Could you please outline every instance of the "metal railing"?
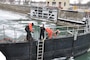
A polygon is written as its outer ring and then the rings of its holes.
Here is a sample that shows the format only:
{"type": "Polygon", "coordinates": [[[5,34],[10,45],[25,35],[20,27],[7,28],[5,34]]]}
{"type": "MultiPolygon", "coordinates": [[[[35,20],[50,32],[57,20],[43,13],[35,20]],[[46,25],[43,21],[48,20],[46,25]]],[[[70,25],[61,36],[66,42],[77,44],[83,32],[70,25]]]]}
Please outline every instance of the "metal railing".
{"type": "Polygon", "coordinates": [[[54,31],[58,29],[60,30],[60,32],[59,36],[64,35],[68,36],[69,35],[74,35],[75,31],[78,31],[78,34],[84,34],[85,32],[84,25],[80,26],[63,26],[52,28],[54,31]]]}
{"type": "MultiPolygon", "coordinates": [[[[11,29],[11,26],[6,26],[4,24],[0,30],[0,40],[6,40],[4,41],[8,40],[6,41],[10,40],[12,42],[25,42],[26,38],[26,33],[24,29],[25,29],[25,26],[24,26],[20,29],[16,28],[18,27],[12,27],[11,29]]],[[[83,24],[82,26],[61,26],[51,27],[53,31],[56,31],[58,28],[60,30],[60,34],[58,34],[58,38],[59,37],[64,35],[65,36],[70,36],[74,35],[74,32],[77,31],[78,31],[78,35],[79,34],[83,33],[84,35],[85,31],[83,24]]],[[[34,28],[34,33],[32,35],[34,39],[38,40],[39,38],[40,31],[40,27],[36,26],[32,27],[34,28]]],[[[45,35],[46,36],[47,36],[46,32],[45,35]]],[[[57,37],[52,36],[55,38],[57,37]]],[[[18,26],[18,25],[17,24],[17,26],[18,26]]]]}
{"type": "Polygon", "coordinates": [[[16,28],[19,26],[17,24],[17,27],[11,27],[14,25],[10,26],[12,25],[7,26],[3,25],[2,26],[0,30],[0,40],[8,41],[13,42],[20,42],[18,41],[23,42],[25,39],[26,33],[25,35],[26,31],[25,33],[24,29],[20,29],[16,28]]]}

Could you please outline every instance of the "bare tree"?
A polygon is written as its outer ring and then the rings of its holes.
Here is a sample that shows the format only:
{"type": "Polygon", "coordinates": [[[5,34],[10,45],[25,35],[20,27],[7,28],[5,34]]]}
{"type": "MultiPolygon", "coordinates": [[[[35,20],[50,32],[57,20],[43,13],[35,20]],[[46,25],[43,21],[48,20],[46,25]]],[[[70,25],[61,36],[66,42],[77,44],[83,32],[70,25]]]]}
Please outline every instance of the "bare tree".
{"type": "Polygon", "coordinates": [[[78,0],[79,2],[80,5],[83,0],[78,0]]]}
{"type": "Polygon", "coordinates": [[[90,2],[89,2],[85,5],[90,6],[90,2]]]}
{"type": "Polygon", "coordinates": [[[0,0],[1,3],[2,0],[0,0]]]}
{"type": "Polygon", "coordinates": [[[24,3],[26,5],[28,5],[30,0],[25,0],[24,3]]]}
{"type": "Polygon", "coordinates": [[[84,0],[77,0],[79,1],[78,6],[79,4],[79,9],[82,4],[80,3],[84,0]]]}
{"type": "Polygon", "coordinates": [[[15,0],[9,0],[10,4],[13,4],[15,0]]]}
{"type": "Polygon", "coordinates": [[[21,1],[22,0],[18,0],[19,6],[21,2],[21,1]]]}
{"type": "Polygon", "coordinates": [[[6,2],[6,0],[0,0],[0,2],[6,2]]]}

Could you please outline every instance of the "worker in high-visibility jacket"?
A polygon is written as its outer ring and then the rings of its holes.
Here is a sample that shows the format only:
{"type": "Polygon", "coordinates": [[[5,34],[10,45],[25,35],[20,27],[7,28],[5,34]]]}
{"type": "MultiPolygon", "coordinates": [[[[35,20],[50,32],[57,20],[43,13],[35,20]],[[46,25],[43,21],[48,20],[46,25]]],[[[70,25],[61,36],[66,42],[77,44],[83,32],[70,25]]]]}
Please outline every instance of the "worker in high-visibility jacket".
{"type": "Polygon", "coordinates": [[[48,33],[48,37],[47,38],[51,39],[53,34],[53,30],[50,28],[45,28],[46,32],[48,33]]]}
{"type": "Polygon", "coordinates": [[[31,32],[33,32],[33,28],[31,28],[35,25],[33,23],[29,23],[25,28],[25,30],[27,33],[26,39],[29,41],[33,39],[32,38],[31,32]]]}

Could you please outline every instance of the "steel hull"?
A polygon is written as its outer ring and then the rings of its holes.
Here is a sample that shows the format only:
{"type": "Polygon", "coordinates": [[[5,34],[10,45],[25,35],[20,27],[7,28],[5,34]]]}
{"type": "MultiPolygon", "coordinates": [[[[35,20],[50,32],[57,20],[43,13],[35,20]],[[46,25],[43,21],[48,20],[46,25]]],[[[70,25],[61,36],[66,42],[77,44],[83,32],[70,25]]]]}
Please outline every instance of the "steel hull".
{"type": "MultiPolygon", "coordinates": [[[[66,37],[53,39],[49,39],[45,40],[45,46],[44,50],[45,48],[44,53],[44,60],[50,60],[55,58],[64,57],[70,57],[72,54],[73,52],[73,56],[76,56],[81,55],[86,52],[88,51],[86,50],[88,50],[90,46],[89,47],[90,43],[90,34],[88,33],[89,34],[80,35],[76,38],[78,39],[74,41],[74,37],[73,36],[71,37],[66,37]]],[[[36,60],[37,50],[37,41],[32,40],[34,41],[19,43],[12,43],[0,44],[0,51],[5,55],[7,60],[36,60]]]]}

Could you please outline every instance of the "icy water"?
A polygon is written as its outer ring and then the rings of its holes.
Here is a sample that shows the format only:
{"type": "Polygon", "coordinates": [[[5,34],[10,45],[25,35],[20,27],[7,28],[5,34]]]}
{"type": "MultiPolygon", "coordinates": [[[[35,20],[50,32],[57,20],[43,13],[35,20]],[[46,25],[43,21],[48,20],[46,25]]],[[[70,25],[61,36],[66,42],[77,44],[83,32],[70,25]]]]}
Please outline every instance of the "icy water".
{"type": "Polygon", "coordinates": [[[32,36],[37,40],[39,38],[39,34],[38,36],[40,30],[41,29],[39,29],[42,24],[45,24],[45,27],[49,27],[47,26],[53,27],[56,25],[52,23],[40,22],[29,20],[31,21],[18,21],[19,19],[26,19],[26,17],[19,14],[18,14],[11,12],[4,11],[0,10],[0,40],[3,40],[3,38],[9,38],[16,41],[17,40],[23,40],[27,37],[24,36],[26,36],[25,27],[27,24],[33,22],[34,24],[34,28],[32,29],[36,32],[32,33],[32,36]],[[15,20],[15,21],[14,22],[14,20],[15,20]],[[17,21],[16,21],[16,20],[17,20],[17,21]]]}
{"type": "Polygon", "coordinates": [[[18,14],[17,14],[10,12],[0,10],[0,40],[2,40],[4,38],[10,38],[14,40],[17,38],[19,38],[24,35],[25,35],[25,31],[23,29],[24,25],[20,24],[17,22],[10,21],[15,19],[16,21],[16,19],[25,18],[25,17],[18,14]],[[23,32],[23,33],[22,34],[22,32],[23,32]]]}
{"type": "Polygon", "coordinates": [[[90,52],[86,53],[85,54],[80,56],[75,59],[76,60],[90,60],[90,52]]]}
{"type": "MultiPolygon", "coordinates": [[[[12,38],[14,40],[18,39],[19,40],[20,38],[20,41],[23,36],[25,39],[26,32],[24,30],[25,26],[29,23],[27,22],[24,21],[23,23],[23,21],[19,22],[15,21],[17,22],[13,21],[10,20],[16,20],[14,19],[18,20],[16,19],[27,18],[25,16],[21,16],[21,15],[10,12],[0,10],[0,40],[7,37],[12,38]]],[[[52,23],[40,22],[32,21],[30,21],[28,22],[32,22],[36,25],[38,26],[34,26],[34,30],[37,31],[33,34],[32,35],[37,39],[39,38],[38,31],[39,33],[39,28],[38,28],[42,23],[45,24],[45,27],[49,27],[48,26],[52,27],[56,27],[56,25],[52,23]]],[[[90,52],[89,52],[85,54],[74,59],[77,60],[90,60],[90,52]]],[[[2,60],[3,60],[3,59],[2,58],[2,60]]]]}

